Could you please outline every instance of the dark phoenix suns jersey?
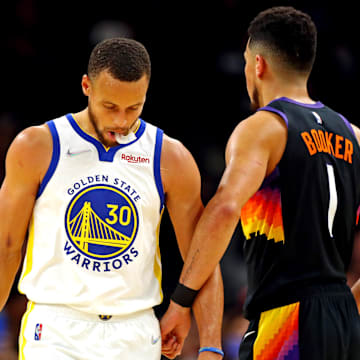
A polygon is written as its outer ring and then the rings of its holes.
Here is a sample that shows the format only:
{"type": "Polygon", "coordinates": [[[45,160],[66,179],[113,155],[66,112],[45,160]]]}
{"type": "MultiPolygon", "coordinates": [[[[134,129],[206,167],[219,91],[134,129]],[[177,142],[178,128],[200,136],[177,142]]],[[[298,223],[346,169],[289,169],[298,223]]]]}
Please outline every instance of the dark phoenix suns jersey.
{"type": "Polygon", "coordinates": [[[304,104],[285,98],[281,98],[258,110],[274,112],[283,118],[288,128],[288,138],[283,157],[273,172],[265,178],[260,188],[243,207],[241,214],[242,227],[246,239],[244,245],[244,255],[248,270],[248,292],[245,308],[246,317],[250,318],[262,311],[289,303],[297,301],[310,285],[323,284],[346,281],[346,271],[350,263],[360,200],[360,149],[351,125],[344,117],[319,102],[312,104],[304,104]]]}

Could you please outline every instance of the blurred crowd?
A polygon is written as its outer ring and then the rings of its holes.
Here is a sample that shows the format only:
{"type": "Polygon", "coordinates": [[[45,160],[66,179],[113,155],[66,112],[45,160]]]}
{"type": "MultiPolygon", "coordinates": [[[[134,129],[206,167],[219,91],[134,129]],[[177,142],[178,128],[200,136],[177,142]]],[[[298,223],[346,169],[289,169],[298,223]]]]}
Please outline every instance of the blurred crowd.
{"type": "MultiPolygon", "coordinates": [[[[36,125],[69,112],[76,112],[86,106],[86,98],[82,95],[80,84],[82,74],[86,72],[87,61],[92,47],[102,39],[115,36],[127,36],[141,41],[147,48],[152,59],[152,77],[146,105],[142,116],[145,120],[163,128],[166,133],[181,140],[194,156],[202,175],[204,204],[214,194],[224,168],[224,151],[228,137],[235,125],[250,113],[243,71],[244,64],[243,53],[247,38],[246,30],[249,22],[261,10],[280,3],[269,1],[244,4],[241,0],[230,0],[167,2],[159,0],[140,0],[109,2],[56,2],[36,0],[17,0],[3,4],[1,28],[2,40],[2,91],[0,113],[0,181],[4,178],[6,152],[15,135],[25,127],[36,125]]],[[[357,91],[359,55],[355,28],[357,12],[351,10],[353,5],[342,1],[342,5],[309,1],[282,1],[281,5],[291,5],[309,13],[318,27],[318,55],[310,81],[309,92],[314,99],[322,101],[342,114],[355,124],[360,125],[357,115],[357,91]]],[[[246,293],[246,275],[242,258],[242,233],[239,226],[221,263],[225,289],[225,309],[223,329],[223,345],[227,360],[235,359],[247,322],[242,316],[242,307],[246,293]]],[[[0,313],[0,360],[17,359],[17,339],[21,317],[27,302],[14,285],[9,301],[4,311],[0,313]]],[[[176,283],[182,264],[169,218],[166,213],[162,223],[160,244],[162,253],[164,301],[156,310],[159,317],[163,314],[176,283]]],[[[195,323],[185,345],[181,360],[195,360],[199,344],[195,323]]],[[[350,286],[360,275],[360,238],[355,241],[354,259],[348,275],[350,286]]]]}

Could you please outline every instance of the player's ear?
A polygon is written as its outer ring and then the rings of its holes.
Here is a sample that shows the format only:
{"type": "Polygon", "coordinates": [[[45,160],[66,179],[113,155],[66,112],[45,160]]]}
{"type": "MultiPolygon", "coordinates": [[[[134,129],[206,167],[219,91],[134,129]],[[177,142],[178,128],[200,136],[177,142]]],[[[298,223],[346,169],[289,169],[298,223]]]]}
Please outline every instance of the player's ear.
{"type": "Polygon", "coordinates": [[[255,66],[256,71],[256,75],[258,78],[262,78],[263,75],[266,67],[266,62],[263,56],[257,54],[255,58],[256,65],[255,66]]]}
{"type": "Polygon", "coordinates": [[[82,78],[81,84],[82,88],[82,90],[85,96],[89,96],[91,86],[91,82],[89,76],[86,74],[84,74],[82,78]]]}

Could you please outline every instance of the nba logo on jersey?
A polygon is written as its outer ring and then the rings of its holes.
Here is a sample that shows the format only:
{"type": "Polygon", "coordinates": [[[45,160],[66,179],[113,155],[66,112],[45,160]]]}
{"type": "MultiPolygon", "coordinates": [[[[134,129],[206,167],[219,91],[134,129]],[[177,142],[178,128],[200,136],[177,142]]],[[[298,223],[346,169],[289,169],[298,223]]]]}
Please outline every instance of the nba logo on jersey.
{"type": "Polygon", "coordinates": [[[323,123],[323,122],[319,114],[315,112],[312,112],[313,116],[314,115],[316,122],[320,125],[324,124],[323,123]]]}
{"type": "Polygon", "coordinates": [[[42,324],[36,324],[35,330],[35,334],[34,339],[35,341],[39,341],[41,340],[42,330],[42,324]]]}

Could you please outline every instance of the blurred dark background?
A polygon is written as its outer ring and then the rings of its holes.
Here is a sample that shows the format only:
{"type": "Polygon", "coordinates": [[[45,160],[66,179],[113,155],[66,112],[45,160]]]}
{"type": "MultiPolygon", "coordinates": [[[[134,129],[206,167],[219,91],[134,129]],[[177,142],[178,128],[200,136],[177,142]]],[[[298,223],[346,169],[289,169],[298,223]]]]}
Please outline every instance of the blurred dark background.
{"type": "MultiPolygon", "coordinates": [[[[142,118],[164,129],[167,134],[180,140],[192,153],[200,168],[203,184],[203,199],[205,204],[214,193],[224,168],[224,151],[227,140],[236,124],[250,114],[249,104],[243,71],[243,53],[247,39],[246,29],[249,23],[259,11],[274,5],[291,5],[310,14],[318,27],[318,54],[309,85],[310,94],[316,100],[320,100],[341,113],[356,125],[360,125],[357,107],[359,70],[358,23],[358,13],[350,2],[323,3],[312,1],[245,1],[236,0],[192,1],[126,0],[93,2],[87,1],[71,1],[17,0],[3,3],[1,9],[1,65],[0,150],[0,181],[4,175],[4,161],[7,148],[15,135],[25,127],[36,125],[70,112],[76,112],[84,108],[87,102],[81,91],[80,78],[86,71],[88,58],[94,45],[105,38],[116,36],[132,37],[146,45],[152,60],[152,78],[142,118]]],[[[247,323],[240,314],[246,288],[246,283],[241,254],[242,233],[238,228],[222,262],[225,290],[224,342],[228,360],[233,359],[247,323]]],[[[182,264],[168,216],[164,215],[161,233],[161,245],[163,268],[164,303],[156,310],[159,317],[164,312],[178,277],[182,264]]],[[[0,315],[0,359],[10,360],[16,357],[16,339],[20,319],[26,300],[18,294],[15,285],[6,309],[0,315]]],[[[197,338],[194,326],[181,359],[196,359],[197,338]]],[[[349,283],[360,274],[356,261],[349,272],[349,283]]]]}

